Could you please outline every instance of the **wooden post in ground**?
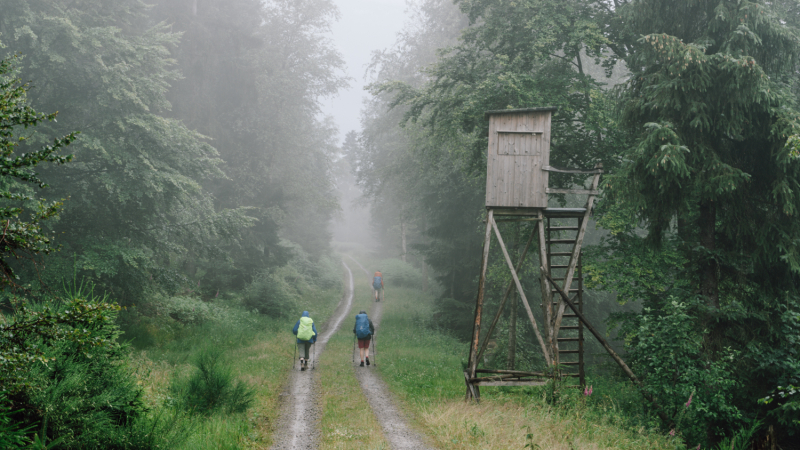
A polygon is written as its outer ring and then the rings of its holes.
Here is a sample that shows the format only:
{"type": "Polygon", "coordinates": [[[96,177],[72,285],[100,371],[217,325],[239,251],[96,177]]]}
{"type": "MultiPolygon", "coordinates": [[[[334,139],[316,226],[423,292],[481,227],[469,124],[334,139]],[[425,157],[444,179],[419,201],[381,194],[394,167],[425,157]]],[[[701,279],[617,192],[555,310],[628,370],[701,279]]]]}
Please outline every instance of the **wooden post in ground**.
{"type": "Polygon", "coordinates": [[[468,362],[467,385],[468,383],[465,401],[475,397],[476,392],[474,388],[468,381],[475,377],[477,366],[477,356],[481,325],[481,318],[485,287],[485,279],[491,240],[492,225],[494,222],[493,216],[494,212],[492,208],[488,210],[487,223],[484,242],[479,281],[472,338],[468,362]]]}

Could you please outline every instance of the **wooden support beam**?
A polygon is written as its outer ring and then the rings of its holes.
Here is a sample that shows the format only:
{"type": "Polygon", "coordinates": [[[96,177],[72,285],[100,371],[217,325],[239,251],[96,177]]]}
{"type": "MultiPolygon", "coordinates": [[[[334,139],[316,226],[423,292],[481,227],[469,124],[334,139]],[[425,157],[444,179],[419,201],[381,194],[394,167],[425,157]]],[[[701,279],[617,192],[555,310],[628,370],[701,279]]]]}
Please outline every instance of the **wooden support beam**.
{"type": "MultiPolygon", "coordinates": [[[[553,312],[552,309],[552,293],[547,279],[541,275],[540,282],[541,292],[543,307],[543,311],[546,343],[548,348],[553,349],[553,341],[551,329],[551,324],[553,312]]],[[[539,249],[540,265],[549,271],[549,261],[547,255],[547,238],[549,233],[546,233],[544,220],[540,220],[537,227],[539,236],[539,249]]],[[[538,217],[544,218],[543,212],[539,211],[538,217]]]]}
{"type": "Polygon", "coordinates": [[[604,173],[602,168],[588,169],[584,169],[576,168],[578,169],[561,168],[557,168],[549,165],[547,166],[543,166],[541,170],[549,172],[559,173],[582,174],[593,174],[604,173]]]}
{"type": "MultiPolygon", "coordinates": [[[[479,362],[487,346],[495,327],[501,316],[507,299],[514,287],[513,279],[509,284],[501,301],[498,311],[489,328],[476,358],[479,362]]],[[[523,251],[520,256],[516,266],[518,272],[520,271],[535,233],[535,229],[529,238],[523,251]]]]}
{"type": "MultiPolygon", "coordinates": [[[[553,283],[554,286],[561,297],[563,302],[570,307],[573,311],[600,343],[634,383],[641,386],[641,382],[631,370],[611,347],[602,335],[592,326],[565,292],[560,287],[553,283]]],[[[551,278],[542,268],[544,275],[549,279],[551,278]]]]}
{"type": "Polygon", "coordinates": [[[486,386],[542,386],[546,385],[549,381],[531,380],[526,380],[516,381],[511,380],[507,381],[473,381],[473,385],[486,386]]]}
{"type": "Polygon", "coordinates": [[[543,372],[533,372],[513,370],[497,369],[478,369],[476,373],[491,373],[506,374],[510,374],[520,376],[546,376],[543,372]]]}
{"type": "Polygon", "coordinates": [[[546,188],[546,194],[568,194],[587,195],[585,194],[592,195],[600,195],[601,191],[594,189],[573,189],[551,188],[546,188]]]}
{"type": "MultiPolygon", "coordinates": [[[[589,323],[585,316],[581,313],[579,309],[570,299],[564,291],[554,284],[563,301],[568,305],[579,318],[584,325],[596,338],[614,360],[622,369],[631,380],[635,384],[641,388],[643,384],[616,352],[610,346],[603,336],[589,323]]],[[[642,390],[642,394],[652,403],[661,419],[667,424],[670,420],[656,402],[653,397],[642,390]]],[[[547,278],[550,276],[541,269],[547,278]]]]}
{"type": "MultiPolygon", "coordinates": [[[[533,327],[535,335],[540,344],[546,361],[548,365],[552,365],[552,360],[544,341],[539,331],[538,326],[533,315],[530,307],[514,267],[496,224],[491,216],[490,219],[491,223],[499,243],[515,284],[525,307],[525,308],[533,327]]],[[[474,370],[472,374],[474,377],[474,370]]]]}
{"type": "MultiPolygon", "coordinates": [[[[494,223],[493,218],[493,211],[491,208],[488,213],[481,265],[477,299],[476,304],[472,343],[470,347],[469,362],[469,372],[466,379],[474,378],[477,365],[477,354],[481,323],[481,318],[485,287],[485,281],[491,238],[491,231],[494,223]]],[[[474,389],[468,389],[466,401],[471,393],[474,397],[474,389]]]]}

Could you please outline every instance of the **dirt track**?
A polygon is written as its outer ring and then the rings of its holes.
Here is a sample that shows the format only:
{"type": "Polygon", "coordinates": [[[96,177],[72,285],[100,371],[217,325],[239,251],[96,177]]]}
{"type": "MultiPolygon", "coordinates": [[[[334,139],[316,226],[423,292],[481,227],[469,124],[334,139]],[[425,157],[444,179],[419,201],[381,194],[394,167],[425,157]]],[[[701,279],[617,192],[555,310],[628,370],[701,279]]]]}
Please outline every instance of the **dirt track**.
{"type": "MultiPolygon", "coordinates": [[[[357,378],[372,410],[383,430],[384,436],[393,449],[407,449],[422,450],[433,449],[425,441],[421,435],[408,426],[405,416],[397,406],[387,387],[373,367],[359,367],[360,359],[357,348],[355,351],[355,362],[354,369],[357,378]]],[[[376,329],[375,343],[378,347],[380,334],[379,329],[382,313],[382,302],[374,303],[369,315],[376,329]]],[[[369,279],[370,274],[353,258],[369,279]]],[[[374,358],[374,362],[380,364],[380,352],[374,358]]]]}
{"type": "MultiPolygon", "coordinates": [[[[319,428],[319,421],[322,414],[319,396],[319,381],[314,370],[300,371],[296,361],[288,384],[282,395],[280,418],[276,427],[275,440],[271,448],[276,450],[313,449],[319,448],[321,442],[319,428]]],[[[343,320],[349,313],[352,305],[354,284],[352,272],[347,265],[343,263],[349,275],[349,285],[338,306],[328,321],[318,327],[320,336],[316,344],[316,351],[314,357],[314,365],[318,361],[325,348],[330,337],[337,331],[343,320]]]]}

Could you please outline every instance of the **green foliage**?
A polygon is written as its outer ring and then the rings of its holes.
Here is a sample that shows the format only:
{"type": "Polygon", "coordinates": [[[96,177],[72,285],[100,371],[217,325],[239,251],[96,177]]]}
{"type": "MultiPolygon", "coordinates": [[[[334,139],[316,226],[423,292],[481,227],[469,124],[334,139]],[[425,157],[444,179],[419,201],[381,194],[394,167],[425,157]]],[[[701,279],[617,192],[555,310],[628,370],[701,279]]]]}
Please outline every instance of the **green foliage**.
{"type": "Polygon", "coordinates": [[[19,411],[13,411],[8,402],[6,394],[2,393],[0,396],[0,448],[11,450],[18,450],[28,448],[28,444],[30,444],[31,440],[29,435],[34,427],[34,425],[29,425],[26,427],[21,424],[16,422],[13,416],[19,411]]]}
{"type": "Polygon", "coordinates": [[[87,355],[93,350],[99,352],[108,351],[114,353],[119,345],[115,342],[118,336],[114,322],[119,306],[104,301],[81,298],[73,298],[65,302],[53,304],[30,304],[20,299],[14,300],[15,313],[7,323],[0,324],[0,376],[4,381],[4,391],[15,394],[34,387],[29,376],[33,366],[46,367],[56,359],[54,347],[67,343],[77,352],[87,355]]]}
{"type": "Polygon", "coordinates": [[[666,303],[657,312],[646,308],[638,320],[638,326],[625,329],[628,357],[634,371],[644,379],[644,391],[651,395],[674,423],[674,427],[688,443],[701,442],[716,435],[722,436],[732,427],[736,427],[743,422],[743,414],[733,403],[734,391],[742,387],[732,371],[741,352],[728,348],[720,352],[714,360],[709,360],[703,353],[703,336],[687,305],[679,302],[673,297],[668,297],[666,303]]]}
{"type": "Polygon", "coordinates": [[[187,378],[174,379],[171,389],[181,408],[199,414],[211,414],[217,411],[222,411],[226,414],[239,413],[246,411],[254,402],[255,391],[240,380],[234,384],[231,366],[222,357],[224,351],[220,348],[212,348],[203,349],[193,362],[197,369],[187,378]]]}
{"type": "MultiPolygon", "coordinates": [[[[89,295],[88,300],[83,297],[70,297],[66,300],[40,304],[16,303],[16,313],[0,326],[2,350],[3,389],[13,407],[24,404],[24,409],[11,414],[13,421],[27,430],[35,448],[94,449],[153,449],[172,441],[179,442],[186,433],[186,423],[174,418],[148,415],[142,399],[142,390],[128,362],[127,349],[119,344],[120,331],[115,322],[119,306],[89,295]]],[[[72,294],[87,294],[86,288],[76,287],[72,294]]]]}
{"type": "Polygon", "coordinates": [[[28,104],[27,93],[31,86],[21,83],[15,64],[17,57],[0,60],[0,220],[3,224],[0,259],[0,282],[4,285],[16,285],[18,278],[8,260],[32,256],[41,253],[48,253],[51,249],[51,239],[42,228],[43,221],[57,217],[62,203],[35,198],[34,188],[43,188],[47,186],[34,171],[39,164],[46,163],[60,165],[71,161],[73,155],[63,156],[59,155],[60,150],[75,140],[76,132],[54,140],[52,145],[43,145],[40,149],[19,153],[19,147],[30,137],[27,129],[35,127],[44,121],[55,121],[56,113],[48,114],[38,113],[28,104]],[[28,213],[29,219],[23,216],[24,211],[28,213]]]}
{"type": "Polygon", "coordinates": [[[410,264],[398,259],[386,259],[379,262],[376,266],[382,273],[384,278],[384,283],[388,282],[393,285],[407,287],[418,287],[422,285],[422,275],[420,271],[410,264]]]}
{"type": "Polygon", "coordinates": [[[341,286],[340,266],[328,257],[323,257],[317,262],[312,261],[299,245],[294,245],[293,250],[293,257],[287,265],[258,274],[252,282],[244,290],[242,302],[247,308],[272,317],[290,317],[305,309],[300,303],[301,299],[316,296],[321,296],[323,291],[341,286]]]}

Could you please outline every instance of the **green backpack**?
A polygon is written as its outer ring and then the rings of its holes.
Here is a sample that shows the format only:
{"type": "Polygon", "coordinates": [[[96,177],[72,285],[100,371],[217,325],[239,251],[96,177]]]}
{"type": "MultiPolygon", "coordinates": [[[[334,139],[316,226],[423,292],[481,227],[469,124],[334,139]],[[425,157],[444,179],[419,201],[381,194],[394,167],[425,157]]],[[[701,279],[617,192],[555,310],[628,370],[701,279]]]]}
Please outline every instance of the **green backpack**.
{"type": "Polygon", "coordinates": [[[298,328],[297,338],[303,341],[310,341],[315,335],[313,328],[313,320],[309,317],[300,317],[300,324],[298,328]]]}

